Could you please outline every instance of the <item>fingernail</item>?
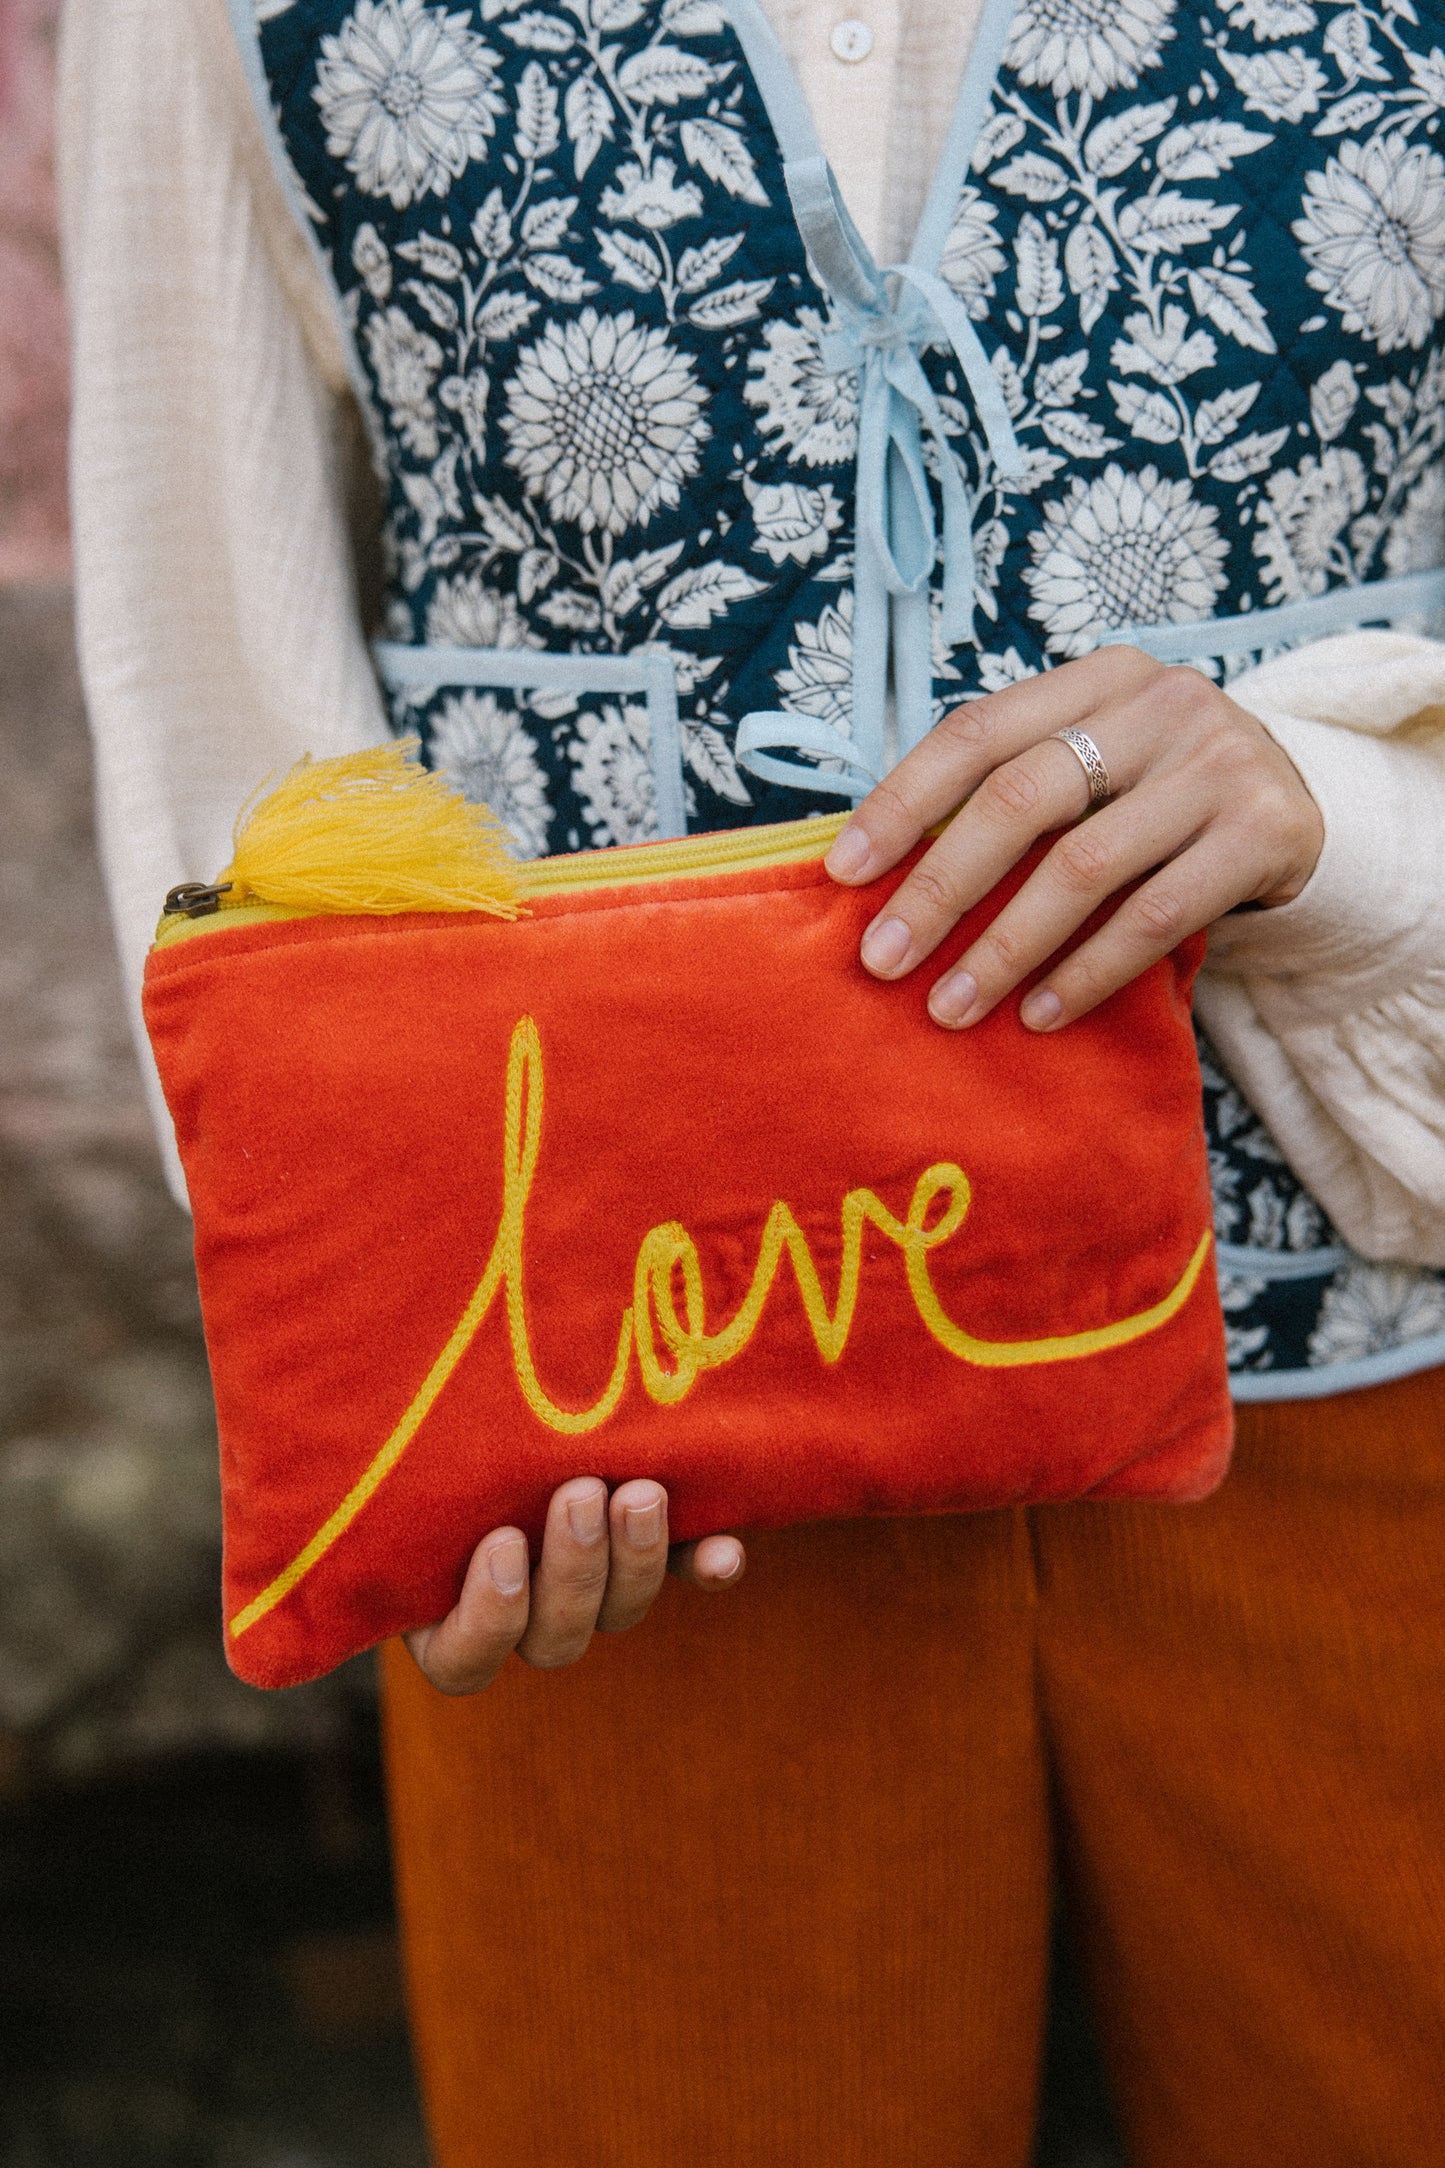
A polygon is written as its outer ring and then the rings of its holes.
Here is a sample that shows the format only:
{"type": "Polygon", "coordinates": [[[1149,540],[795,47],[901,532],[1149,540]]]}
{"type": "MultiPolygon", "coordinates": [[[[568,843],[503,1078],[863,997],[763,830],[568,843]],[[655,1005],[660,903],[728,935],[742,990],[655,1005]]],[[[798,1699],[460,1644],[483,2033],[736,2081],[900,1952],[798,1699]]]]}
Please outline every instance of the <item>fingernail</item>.
{"type": "Polygon", "coordinates": [[[518,1595],[526,1585],[528,1564],[527,1548],[524,1540],[518,1536],[499,1541],[492,1546],[488,1554],[488,1567],[496,1592],[508,1598],[518,1595]]]}
{"type": "Polygon", "coordinates": [[[1038,1031],[1050,1029],[1058,1020],[1062,1012],[1062,1004],[1058,996],[1050,990],[1040,989],[1028,995],[1020,1007],[1021,1019],[1027,1028],[1038,1031]]]}
{"type": "Polygon", "coordinates": [[[625,1515],[628,1540],[632,1547],[641,1550],[651,1549],[659,1543],[663,1532],[662,1509],[658,1501],[648,1505],[628,1507],[625,1515]]]}
{"type": "Polygon", "coordinates": [[[571,1533],[578,1542],[589,1545],[600,1541],[605,1531],[606,1513],[606,1493],[599,1484],[587,1493],[574,1496],[568,1500],[567,1513],[571,1533]]]}
{"type": "Polygon", "coordinates": [[[895,918],[888,918],[875,923],[866,933],[861,944],[862,959],[869,970],[885,974],[895,971],[904,961],[912,942],[911,930],[904,922],[895,918]]]}
{"type": "Polygon", "coordinates": [[[743,1563],[743,1556],[740,1550],[736,1550],[733,1555],[732,1560],[725,1570],[719,1572],[714,1576],[718,1582],[725,1583],[735,1577],[741,1570],[743,1563]]]}
{"type": "Polygon", "coordinates": [[[840,832],[825,858],[825,868],[831,876],[843,880],[855,879],[863,873],[871,859],[872,849],[868,837],[861,828],[850,824],[840,832]]]}
{"type": "Polygon", "coordinates": [[[951,1025],[960,1023],[977,1000],[978,990],[976,982],[968,972],[960,970],[949,975],[934,988],[929,998],[929,1011],[937,1021],[951,1025]]]}

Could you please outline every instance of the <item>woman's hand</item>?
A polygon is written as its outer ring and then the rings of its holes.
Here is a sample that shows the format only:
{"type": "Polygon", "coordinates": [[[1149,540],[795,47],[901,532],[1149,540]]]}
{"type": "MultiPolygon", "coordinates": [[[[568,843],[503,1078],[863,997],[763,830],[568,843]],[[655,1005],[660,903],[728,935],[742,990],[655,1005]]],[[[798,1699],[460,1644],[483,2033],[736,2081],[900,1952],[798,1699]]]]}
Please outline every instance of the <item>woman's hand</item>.
{"type": "Polygon", "coordinates": [[[1130,647],[1110,647],[966,705],[947,716],[858,807],[830,850],[826,866],[835,879],[856,886],[889,871],[939,820],[955,816],[879,913],[862,940],[862,961],[878,977],[896,980],[916,968],[1042,834],[1066,831],[988,929],[930,991],[933,1020],[950,1029],[975,1024],[1041,965],[1118,889],[1143,881],[1095,933],[1030,991],[1021,1007],[1022,1022],[1036,1031],[1055,1030],[1090,1010],[1198,930],[1244,902],[1279,905],[1298,896],[1313,871],[1325,837],[1321,813],[1292,763],[1262,726],[1201,674],[1186,667],[1165,667],[1130,647]],[[1069,725],[1094,739],[1110,774],[1113,796],[1088,822],[1089,785],[1079,757],[1051,734],[1069,725]]]}
{"type": "Polygon", "coordinates": [[[610,1498],[600,1478],[582,1476],[561,1486],[551,1498],[539,1566],[531,1575],[526,1538],[515,1528],[495,1529],[476,1546],[457,1605],[443,1620],[405,1636],[411,1654],[430,1683],[446,1694],[465,1695],[485,1689],[513,1650],[538,1669],[574,1664],[585,1652],[594,1631],[617,1632],[637,1624],[647,1613],[668,1570],[697,1587],[714,1589],[737,1585],[746,1560],[738,1538],[721,1534],[668,1550],[667,1494],[660,1484],[645,1479],[621,1485],[610,1498]]]}

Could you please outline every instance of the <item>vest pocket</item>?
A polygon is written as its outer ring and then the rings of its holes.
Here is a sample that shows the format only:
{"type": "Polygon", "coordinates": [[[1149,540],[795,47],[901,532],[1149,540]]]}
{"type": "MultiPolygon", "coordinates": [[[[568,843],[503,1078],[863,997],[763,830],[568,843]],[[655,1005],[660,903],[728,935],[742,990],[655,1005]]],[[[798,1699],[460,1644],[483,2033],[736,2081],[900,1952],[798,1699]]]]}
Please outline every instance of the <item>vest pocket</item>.
{"type": "Polygon", "coordinates": [[[410,644],[379,641],[373,643],[373,656],[383,684],[392,697],[411,704],[452,687],[541,694],[642,696],[647,710],[650,760],[657,815],[656,838],[677,838],[687,833],[675,665],[669,648],[653,644],[624,655],[562,654],[542,650],[410,644]]]}

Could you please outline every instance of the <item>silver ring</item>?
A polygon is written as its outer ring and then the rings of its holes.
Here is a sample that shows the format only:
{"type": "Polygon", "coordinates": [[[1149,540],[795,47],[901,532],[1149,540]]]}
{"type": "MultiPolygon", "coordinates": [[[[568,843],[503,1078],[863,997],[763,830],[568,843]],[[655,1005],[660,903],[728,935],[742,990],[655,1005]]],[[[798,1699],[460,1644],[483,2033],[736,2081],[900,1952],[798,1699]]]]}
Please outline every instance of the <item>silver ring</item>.
{"type": "Polygon", "coordinates": [[[1089,810],[1093,811],[1107,802],[1112,794],[1112,786],[1107,766],[1097,745],[1087,732],[1069,726],[1050,735],[1069,747],[1082,765],[1089,784],[1090,800],[1089,810]]]}

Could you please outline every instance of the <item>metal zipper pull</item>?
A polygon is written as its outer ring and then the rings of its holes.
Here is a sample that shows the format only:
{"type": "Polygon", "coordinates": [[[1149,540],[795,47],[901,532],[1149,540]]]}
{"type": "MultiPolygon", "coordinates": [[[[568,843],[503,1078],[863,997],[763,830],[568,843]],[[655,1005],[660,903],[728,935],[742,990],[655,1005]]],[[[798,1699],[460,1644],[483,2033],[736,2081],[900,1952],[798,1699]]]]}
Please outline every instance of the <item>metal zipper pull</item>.
{"type": "Polygon", "coordinates": [[[190,883],[178,885],[168,892],[164,907],[163,916],[183,915],[192,919],[212,914],[219,909],[221,896],[230,892],[234,884],[228,883],[216,885],[190,883]]]}

